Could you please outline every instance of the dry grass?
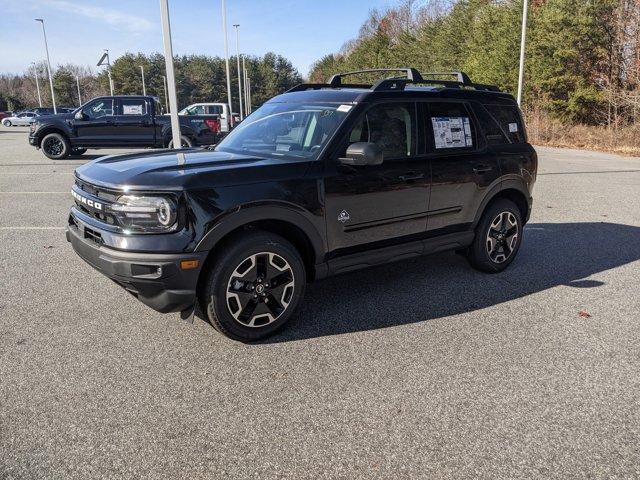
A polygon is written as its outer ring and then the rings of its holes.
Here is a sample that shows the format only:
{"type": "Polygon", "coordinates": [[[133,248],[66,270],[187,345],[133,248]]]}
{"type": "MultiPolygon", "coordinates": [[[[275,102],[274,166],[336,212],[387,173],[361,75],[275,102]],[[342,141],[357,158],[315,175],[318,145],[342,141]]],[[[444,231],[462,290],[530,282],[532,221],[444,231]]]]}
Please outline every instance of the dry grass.
{"type": "Polygon", "coordinates": [[[583,149],[617,153],[625,155],[640,155],[640,125],[627,126],[616,128],[609,128],[601,126],[575,125],[566,125],[547,116],[529,115],[527,119],[527,129],[530,143],[538,145],[557,147],[583,149]]]}

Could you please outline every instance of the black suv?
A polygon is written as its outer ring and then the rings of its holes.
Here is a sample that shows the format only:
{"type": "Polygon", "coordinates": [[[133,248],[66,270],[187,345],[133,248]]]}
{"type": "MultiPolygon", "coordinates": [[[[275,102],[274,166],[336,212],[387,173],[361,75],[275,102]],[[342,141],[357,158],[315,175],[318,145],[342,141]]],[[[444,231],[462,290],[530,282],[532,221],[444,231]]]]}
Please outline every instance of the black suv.
{"type": "Polygon", "coordinates": [[[436,79],[446,74],[423,75],[407,67],[403,76],[381,79],[372,85],[343,83],[346,75],[386,71],[372,70],[335,75],[327,84],[302,84],[268,102],[252,114],[213,149],[187,149],[100,158],[75,170],[74,200],[66,236],[81,257],[153,309],[161,312],[180,311],[189,319],[197,305],[219,331],[237,340],[252,341],[270,334],[287,322],[303,299],[305,283],[347,271],[446,250],[456,250],[467,255],[472,266],[489,273],[502,271],[513,261],[522,241],[523,227],[530,215],[538,157],[527,140],[522,119],[514,98],[492,86],[475,84],[462,72],[454,72],[458,81],[436,79]]]}

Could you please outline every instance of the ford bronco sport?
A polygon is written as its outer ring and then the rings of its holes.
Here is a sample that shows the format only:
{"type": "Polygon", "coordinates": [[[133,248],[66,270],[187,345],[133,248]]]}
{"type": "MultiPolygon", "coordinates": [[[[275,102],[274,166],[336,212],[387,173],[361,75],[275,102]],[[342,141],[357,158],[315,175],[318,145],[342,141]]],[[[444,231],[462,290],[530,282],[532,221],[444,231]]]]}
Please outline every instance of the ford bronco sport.
{"type": "Polygon", "coordinates": [[[437,79],[449,74],[424,74],[410,68],[395,70],[404,73],[369,84],[345,84],[345,76],[391,70],[385,69],[336,75],[326,84],[302,84],[263,104],[213,149],[186,149],[104,157],[77,168],[72,189],[75,205],[71,208],[66,236],[79,256],[149,306],[161,312],[180,311],[189,319],[196,305],[220,332],[242,341],[256,340],[273,333],[290,319],[303,299],[305,284],[338,273],[446,250],[464,252],[474,268],[491,273],[503,271],[514,259],[523,239],[523,227],[530,216],[538,156],[527,140],[521,115],[513,97],[492,86],[475,84],[462,72],[453,72],[457,81],[437,79]]]}

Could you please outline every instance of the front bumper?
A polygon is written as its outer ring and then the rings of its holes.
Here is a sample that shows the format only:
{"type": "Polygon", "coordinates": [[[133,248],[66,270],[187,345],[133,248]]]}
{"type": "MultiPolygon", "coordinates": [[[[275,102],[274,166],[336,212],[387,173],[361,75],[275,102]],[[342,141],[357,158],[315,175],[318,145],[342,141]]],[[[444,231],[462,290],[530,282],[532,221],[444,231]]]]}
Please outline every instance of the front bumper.
{"type": "Polygon", "coordinates": [[[35,146],[38,147],[38,137],[34,135],[30,134],[28,138],[29,143],[31,146],[35,146]]]}
{"type": "Polygon", "coordinates": [[[83,260],[127,290],[145,304],[157,311],[163,313],[186,310],[196,303],[196,288],[199,275],[208,252],[199,252],[183,254],[166,254],[126,252],[113,249],[101,245],[96,231],[76,219],[66,228],[66,237],[75,251],[83,260]],[[198,267],[185,270],[181,268],[181,261],[198,260],[198,267]]]}

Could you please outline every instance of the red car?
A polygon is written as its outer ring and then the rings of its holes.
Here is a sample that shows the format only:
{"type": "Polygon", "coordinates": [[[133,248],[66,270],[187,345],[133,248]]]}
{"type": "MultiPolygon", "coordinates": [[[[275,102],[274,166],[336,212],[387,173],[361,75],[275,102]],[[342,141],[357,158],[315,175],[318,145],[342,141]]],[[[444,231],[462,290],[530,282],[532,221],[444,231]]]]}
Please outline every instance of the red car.
{"type": "Polygon", "coordinates": [[[9,111],[0,111],[0,120],[5,119],[3,118],[9,117],[13,115],[13,112],[9,111]]]}

